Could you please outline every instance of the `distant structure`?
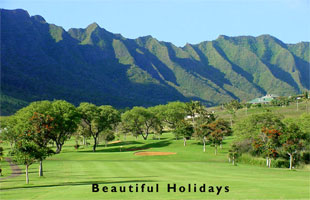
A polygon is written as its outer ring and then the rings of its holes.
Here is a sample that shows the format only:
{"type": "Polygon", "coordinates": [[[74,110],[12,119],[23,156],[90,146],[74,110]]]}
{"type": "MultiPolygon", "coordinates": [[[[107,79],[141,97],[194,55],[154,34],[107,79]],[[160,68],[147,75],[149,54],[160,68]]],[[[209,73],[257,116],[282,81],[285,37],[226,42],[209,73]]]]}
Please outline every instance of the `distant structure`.
{"type": "Polygon", "coordinates": [[[267,95],[260,98],[256,98],[248,102],[248,103],[253,104],[268,104],[274,99],[279,97],[278,95],[272,94],[267,94],[267,95]]]}

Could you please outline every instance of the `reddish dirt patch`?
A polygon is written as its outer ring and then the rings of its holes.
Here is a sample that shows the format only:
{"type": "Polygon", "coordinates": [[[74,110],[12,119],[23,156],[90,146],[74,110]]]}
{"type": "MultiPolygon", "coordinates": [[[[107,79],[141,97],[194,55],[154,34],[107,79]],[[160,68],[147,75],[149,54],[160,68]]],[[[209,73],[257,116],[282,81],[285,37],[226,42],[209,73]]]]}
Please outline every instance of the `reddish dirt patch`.
{"type": "Polygon", "coordinates": [[[135,155],[146,156],[156,156],[161,155],[159,156],[168,155],[173,155],[177,153],[173,152],[136,152],[135,155]]]}
{"type": "Polygon", "coordinates": [[[119,140],[118,141],[114,141],[107,143],[109,144],[113,144],[122,142],[119,140]]]}

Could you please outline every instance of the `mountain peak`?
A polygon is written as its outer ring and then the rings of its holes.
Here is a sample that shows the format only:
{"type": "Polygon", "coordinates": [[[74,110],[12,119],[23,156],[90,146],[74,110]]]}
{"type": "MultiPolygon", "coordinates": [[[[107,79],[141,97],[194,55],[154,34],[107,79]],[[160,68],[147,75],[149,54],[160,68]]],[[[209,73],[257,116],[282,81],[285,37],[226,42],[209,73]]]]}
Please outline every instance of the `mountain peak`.
{"type": "Polygon", "coordinates": [[[152,39],[154,38],[150,35],[148,35],[144,36],[138,37],[145,40],[152,39]]]}
{"type": "Polygon", "coordinates": [[[97,28],[102,28],[95,22],[93,23],[92,23],[89,25],[88,25],[86,29],[89,30],[89,29],[93,30],[97,28]]]}
{"type": "Polygon", "coordinates": [[[229,37],[225,35],[219,35],[217,39],[215,40],[222,39],[229,39],[229,37]]]}
{"type": "Polygon", "coordinates": [[[30,17],[36,21],[40,22],[41,23],[46,23],[46,21],[43,17],[39,15],[35,15],[35,16],[30,17]]]}
{"type": "Polygon", "coordinates": [[[25,10],[21,9],[7,10],[9,9],[0,9],[1,10],[1,14],[14,15],[16,16],[14,17],[24,17],[28,18],[30,17],[29,13],[25,10]]]}

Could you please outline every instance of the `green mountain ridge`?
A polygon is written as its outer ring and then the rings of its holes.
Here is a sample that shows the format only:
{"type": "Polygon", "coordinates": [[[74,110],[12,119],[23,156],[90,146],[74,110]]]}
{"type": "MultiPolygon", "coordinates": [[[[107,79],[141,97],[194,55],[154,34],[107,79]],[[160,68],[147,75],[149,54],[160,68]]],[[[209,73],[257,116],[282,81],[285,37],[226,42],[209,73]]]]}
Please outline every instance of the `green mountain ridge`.
{"type": "Polygon", "coordinates": [[[85,29],[70,28],[67,32],[62,27],[52,24],[48,24],[43,17],[37,15],[30,17],[27,11],[19,9],[15,10],[9,10],[1,9],[1,93],[7,98],[1,98],[1,106],[11,107],[8,99],[13,99],[12,109],[2,109],[2,115],[8,115],[18,108],[16,99],[24,103],[44,99],[64,99],[75,104],[85,101],[92,102],[96,104],[109,104],[119,108],[139,105],[150,106],[177,100],[186,101],[192,99],[201,101],[210,106],[226,102],[233,99],[248,100],[270,93],[281,95],[292,95],[310,88],[309,83],[309,67],[310,63],[309,42],[303,42],[295,44],[286,44],[271,35],[263,35],[256,37],[248,36],[230,37],[222,35],[215,40],[202,42],[198,44],[187,44],[183,47],[178,47],[168,42],[159,41],[151,36],[140,37],[136,39],[128,39],[119,34],[114,34],[102,28],[96,23],[91,24],[85,29]]]}

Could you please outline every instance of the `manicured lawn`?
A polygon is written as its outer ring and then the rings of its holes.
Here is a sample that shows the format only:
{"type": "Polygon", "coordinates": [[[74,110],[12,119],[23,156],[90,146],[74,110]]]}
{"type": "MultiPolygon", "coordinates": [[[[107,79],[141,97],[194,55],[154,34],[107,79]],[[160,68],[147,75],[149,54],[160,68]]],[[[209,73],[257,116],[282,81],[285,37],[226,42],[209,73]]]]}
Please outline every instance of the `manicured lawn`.
{"type": "Polygon", "coordinates": [[[294,170],[269,168],[240,164],[234,167],[227,161],[227,151],[232,138],[228,138],[223,146],[215,157],[213,147],[207,146],[207,153],[202,153],[202,146],[195,140],[188,141],[188,145],[184,148],[182,140],[175,141],[171,133],[165,133],[160,140],[153,140],[151,135],[148,141],[128,137],[127,141],[111,144],[106,149],[103,145],[98,148],[98,152],[91,152],[91,146],[77,150],[73,149],[74,141],[68,142],[61,153],[51,157],[44,161],[44,177],[38,178],[38,164],[30,166],[30,185],[25,185],[25,174],[11,179],[1,180],[1,188],[0,195],[1,199],[102,199],[227,199],[309,199],[310,177],[309,169],[300,169],[294,170]],[[159,184],[159,192],[149,193],[145,192],[107,193],[102,192],[92,193],[92,183],[96,183],[100,186],[126,186],[140,184],[152,186],[159,184]],[[212,186],[229,186],[230,191],[225,193],[223,188],[219,196],[215,193],[185,192],[167,192],[167,184],[174,184],[186,186],[191,183],[200,186],[205,183],[207,187],[212,186]],[[145,151],[177,152],[177,155],[159,156],[134,156],[135,151],[127,151],[125,150],[139,148],[145,151]],[[119,151],[122,145],[122,152],[119,151]]]}

